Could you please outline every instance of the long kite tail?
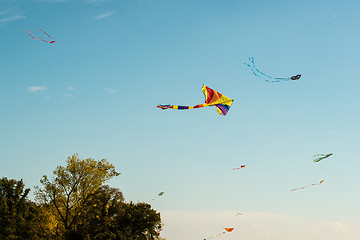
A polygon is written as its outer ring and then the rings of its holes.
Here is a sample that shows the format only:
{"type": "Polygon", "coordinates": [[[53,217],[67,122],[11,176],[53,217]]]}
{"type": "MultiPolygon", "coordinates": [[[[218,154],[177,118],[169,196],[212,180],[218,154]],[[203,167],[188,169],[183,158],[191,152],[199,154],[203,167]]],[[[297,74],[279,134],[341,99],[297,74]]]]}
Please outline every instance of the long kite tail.
{"type": "Polygon", "coordinates": [[[293,189],[290,191],[294,191],[307,188],[308,187],[322,184],[324,181],[325,180],[322,180],[318,183],[316,183],[309,185],[299,188],[293,189]]]}
{"type": "Polygon", "coordinates": [[[36,40],[40,40],[40,39],[32,35],[32,33],[26,30],[25,30],[29,36],[36,40]]]}
{"type": "Polygon", "coordinates": [[[41,31],[45,34],[50,38],[52,39],[52,41],[44,40],[46,39],[36,37],[34,34],[29,31],[25,30],[29,36],[36,40],[38,40],[49,43],[51,44],[55,42],[55,40],[48,34],[43,30],[41,29],[36,29],[40,31],[41,31]]]}
{"type": "Polygon", "coordinates": [[[220,233],[217,234],[204,239],[205,240],[213,238],[218,237],[227,233],[227,232],[231,232],[235,229],[233,228],[223,228],[227,231],[222,231],[224,232],[220,233]]]}
{"type": "Polygon", "coordinates": [[[163,110],[171,108],[172,109],[184,110],[189,109],[194,109],[198,108],[205,107],[209,106],[209,104],[198,104],[200,105],[192,106],[186,106],[170,105],[159,105],[156,107],[163,109],[163,110]]]}
{"type": "Polygon", "coordinates": [[[246,65],[251,69],[254,75],[266,81],[267,82],[274,82],[287,81],[292,79],[290,78],[280,78],[272,77],[268,75],[267,75],[259,70],[256,66],[254,62],[254,58],[252,57],[248,59],[251,61],[252,65],[252,66],[246,63],[243,63],[246,65]],[[275,79],[273,80],[269,80],[269,79],[275,79]],[[270,78],[268,79],[265,78],[270,78]]]}
{"type": "Polygon", "coordinates": [[[246,165],[241,165],[241,166],[237,168],[233,168],[233,170],[238,170],[246,167],[246,165]]]}
{"type": "Polygon", "coordinates": [[[56,41],[47,33],[43,30],[42,29],[38,29],[38,30],[43,32],[45,34],[54,41],[48,41],[41,39],[44,41],[52,44],[53,43],[56,41]]]}

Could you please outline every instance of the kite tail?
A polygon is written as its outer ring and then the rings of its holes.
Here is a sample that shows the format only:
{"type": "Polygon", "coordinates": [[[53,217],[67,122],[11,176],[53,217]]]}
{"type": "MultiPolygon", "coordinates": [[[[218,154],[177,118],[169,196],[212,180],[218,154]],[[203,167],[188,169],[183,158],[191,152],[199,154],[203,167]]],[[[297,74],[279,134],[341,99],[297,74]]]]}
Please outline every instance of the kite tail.
{"type": "Polygon", "coordinates": [[[43,30],[41,29],[36,29],[40,31],[41,31],[45,34],[50,38],[53,39],[52,37],[43,30]]]}
{"type": "Polygon", "coordinates": [[[44,31],[42,29],[38,29],[38,30],[43,32],[45,34],[54,41],[49,41],[42,39],[44,38],[39,38],[34,35],[30,32],[26,30],[25,30],[29,36],[36,40],[38,40],[49,43],[51,44],[55,42],[55,40],[49,35],[44,31]]]}
{"type": "Polygon", "coordinates": [[[52,41],[47,41],[43,39],[40,40],[53,44],[51,43],[53,43],[56,41],[48,34],[43,30],[42,29],[38,29],[38,30],[43,32],[45,34],[50,38],[54,40],[52,41]]]}
{"type": "Polygon", "coordinates": [[[280,78],[272,77],[268,75],[267,75],[259,70],[257,68],[255,65],[253,56],[252,58],[249,58],[249,59],[252,63],[254,69],[259,73],[264,76],[272,79],[283,80],[290,80],[290,78],[280,78]]]}
{"type": "Polygon", "coordinates": [[[156,107],[163,109],[163,110],[171,108],[172,109],[184,110],[189,109],[194,109],[204,107],[210,106],[207,104],[198,104],[200,105],[192,106],[186,106],[170,105],[159,105],[156,107]]]}
{"type": "Polygon", "coordinates": [[[227,233],[227,232],[231,232],[235,229],[233,228],[223,228],[227,231],[222,231],[224,232],[220,233],[217,234],[204,239],[205,240],[215,238],[223,235],[227,233]]]}
{"type": "Polygon", "coordinates": [[[320,185],[324,182],[324,179],[322,180],[318,183],[316,183],[309,185],[299,188],[293,189],[290,191],[296,191],[297,190],[304,189],[311,186],[320,185]]]}
{"type": "Polygon", "coordinates": [[[32,33],[26,30],[25,30],[29,36],[36,40],[41,40],[32,35],[32,33]]]}
{"type": "Polygon", "coordinates": [[[286,81],[291,80],[291,78],[280,78],[272,77],[268,75],[267,75],[259,70],[256,66],[254,62],[254,58],[252,56],[251,58],[249,57],[250,62],[251,60],[252,66],[246,63],[243,63],[246,65],[251,69],[254,75],[266,81],[267,82],[275,82],[286,81]],[[270,80],[269,79],[274,79],[275,80],[270,80]],[[266,78],[270,78],[268,79],[266,79],[266,78]]]}

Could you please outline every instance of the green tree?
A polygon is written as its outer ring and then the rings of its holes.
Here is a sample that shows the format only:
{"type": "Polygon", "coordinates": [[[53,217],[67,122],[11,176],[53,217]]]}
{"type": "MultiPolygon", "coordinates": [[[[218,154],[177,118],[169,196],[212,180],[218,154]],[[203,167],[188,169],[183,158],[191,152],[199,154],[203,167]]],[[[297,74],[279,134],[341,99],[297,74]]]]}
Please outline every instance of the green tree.
{"type": "Polygon", "coordinates": [[[83,232],[87,239],[98,240],[138,240],[157,239],[162,225],[161,224],[160,214],[153,210],[149,204],[143,203],[125,203],[124,198],[119,189],[102,186],[94,195],[88,203],[82,217],[83,222],[77,228],[83,232]]]}
{"type": "Polygon", "coordinates": [[[82,221],[79,227],[86,237],[86,239],[101,240],[116,239],[116,232],[112,231],[112,227],[114,223],[114,216],[117,216],[121,211],[120,206],[125,201],[122,193],[119,189],[108,187],[110,186],[106,185],[98,189],[94,194],[90,201],[84,206],[87,210],[83,212],[81,217],[82,221]]]}
{"type": "Polygon", "coordinates": [[[41,222],[41,208],[27,198],[30,189],[25,189],[25,186],[22,180],[18,181],[13,179],[8,179],[5,177],[0,180],[0,239],[4,240],[17,239],[41,239],[43,234],[43,230],[47,229],[46,224],[41,222]]]}
{"type": "Polygon", "coordinates": [[[150,240],[157,239],[162,226],[161,222],[160,213],[156,212],[155,210],[151,209],[151,205],[146,203],[141,202],[137,203],[129,202],[131,203],[122,203],[121,210],[121,214],[117,215],[114,220],[115,224],[113,230],[118,229],[120,232],[118,240],[150,240]]]}
{"type": "Polygon", "coordinates": [[[78,154],[68,157],[66,167],[58,166],[53,172],[54,177],[50,180],[45,174],[40,181],[42,184],[43,188],[38,188],[36,194],[38,200],[43,204],[47,205],[59,224],[57,227],[58,233],[60,237],[65,237],[69,239],[81,239],[81,234],[77,229],[79,223],[84,222],[81,217],[86,215],[87,208],[86,207],[89,202],[91,202],[96,193],[102,185],[113,177],[120,174],[114,170],[116,168],[105,159],[97,161],[90,158],[84,160],[78,159],[78,154]]]}

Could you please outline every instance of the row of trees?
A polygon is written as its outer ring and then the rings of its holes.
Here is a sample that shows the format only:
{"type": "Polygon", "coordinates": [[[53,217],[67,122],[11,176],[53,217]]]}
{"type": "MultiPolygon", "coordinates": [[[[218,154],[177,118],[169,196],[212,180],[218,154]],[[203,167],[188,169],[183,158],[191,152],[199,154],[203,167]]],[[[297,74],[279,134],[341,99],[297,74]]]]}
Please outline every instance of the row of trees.
{"type": "Polygon", "coordinates": [[[141,202],[137,203],[126,203],[122,191],[104,184],[112,178],[119,175],[114,166],[104,159],[97,161],[91,158],[83,160],[79,159],[77,153],[67,159],[65,167],[59,166],[54,170],[52,179],[45,175],[40,181],[42,186],[35,189],[35,201],[31,201],[28,197],[30,189],[26,189],[22,180],[17,180],[4,178],[0,179],[0,239],[6,240],[19,239],[33,240],[44,239],[90,240],[141,240],[160,239],[159,234],[162,226],[160,214],[151,208],[149,204],[141,202]]]}

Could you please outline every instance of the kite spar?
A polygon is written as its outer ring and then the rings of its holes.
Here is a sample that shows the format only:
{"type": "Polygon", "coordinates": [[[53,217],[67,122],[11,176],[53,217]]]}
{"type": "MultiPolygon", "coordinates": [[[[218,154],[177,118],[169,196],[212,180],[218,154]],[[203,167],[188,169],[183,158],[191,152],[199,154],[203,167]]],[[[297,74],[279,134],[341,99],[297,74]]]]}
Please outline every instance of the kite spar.
{"type": "Polygon", "coordinates": [[[199,104],[195,106],[187,106],[167,105],[159,105],[156,107],[163,109],[163,110],[171,108],[172,109],[184,110],[187,109],[193,109],[205,107],[210,106],[216,106],[217,108],[218,113],[222,115],[226,115],[230,108],[234,100],[231,99],[214,90],[210,88],[205,85],[203,85],[202,90],[205,96],[205,103],[203,104],[199,104]]]}

